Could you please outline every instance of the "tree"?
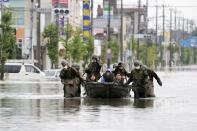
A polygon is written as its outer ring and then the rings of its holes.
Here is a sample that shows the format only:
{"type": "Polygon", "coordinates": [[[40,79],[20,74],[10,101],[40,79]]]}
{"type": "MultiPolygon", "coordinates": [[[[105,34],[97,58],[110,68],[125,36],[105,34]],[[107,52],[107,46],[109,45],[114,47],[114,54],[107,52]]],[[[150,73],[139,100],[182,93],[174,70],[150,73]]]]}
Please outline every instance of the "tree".
{"type": "Polygon", "coordinates": [[[59,40],[58,29],[56,25],[54,24],[49,24],[49,25],[45,27],[43,34],[43,37],[47,39],[46,48],[47,46],[48,51],[48,55],[51,61],[51,68],[54,68],[54,65],[58,64],[58,46],[59,40]]]}
{"type": "Polygon", "coordinates": [[[83,54],[83,59],[84,61],[82,66],[83,66],[84,69],[87,64],[88,64],[88,60],[90,59],[94,52],[93,39],[93,37],[89,37],[87,43],[84,43],[83,54]]]}
{"type": "Polygon", "coordinates": [[[3,80],[4,78],[4,69],[5,63],[7,59],[7,58],[13,53],[9,51],[12,50],[14,50],[15,39],[14,29],[11,27],[12,17],[12,13],[8,10],[6,11],[2,14],[2,18],[0,26],[1,31],[0,36],[0,63],[1,65],[0,70],[1,74],[0,79],[3,80]]]}
{"type": "Polygon", "coordinates": [[[120,49],[117,41],[119,41],[115,38],[113,38],[110,42],[111,54],[112,56],[111,61],[112,63],[116,63],[117,62],[119,57],[119,53],[120,49]]]}

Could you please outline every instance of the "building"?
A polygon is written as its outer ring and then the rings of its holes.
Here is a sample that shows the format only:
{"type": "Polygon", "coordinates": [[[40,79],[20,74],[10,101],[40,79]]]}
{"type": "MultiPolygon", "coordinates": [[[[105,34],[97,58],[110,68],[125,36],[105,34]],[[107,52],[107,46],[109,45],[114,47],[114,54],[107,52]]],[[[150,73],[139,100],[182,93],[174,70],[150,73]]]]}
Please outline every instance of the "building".
{"type": "MultiPolygon", "coordinates": [[[[141,33],[145,33],[147,28],[146,15],[146,8],[147,7],[143,6],[139,9],[135,7],[127,7],[122,9],[123,17],[123,30],[122,34],[121,33],[121,9],[118,5],[117,7],[117,2],[116,0],[109,4],[113,5],[112,6],[110,13],[110,30],[111,34],[116,36],[119,40],[120,38],[120,34],[123,38],[123,56],[124,58],[123,59],[124,63],[127,63],[131,61],[131,45],[130,45],[126,43],[130,43],[131,38],[134,34],[141,33]],[[140,18],[141,18],[140,22],[138,22],[138,15],[140,12],[140,18]],[[141,23],[140,24],[140,29],[138,32],[138,23],[141,23]]],[[[108,20],[108,16],[109,12],[107,12],[109,8],[106,6],[108,6],[108,0],[105,0],[103,3],[103,7],[102,9],[100,5],[96,5],[94,6],[98,7],[97,12],[97,18],[94,18],[94,34],[95,36],[99,36],[102,39],[107,36],[108,20]],[[104,2],[107,1],[106,3],[104,2]],[[103,8],[103,12],[102,10],[103,8]]],[[[121,41],[118,42],[121,44],[121,41]]]]}

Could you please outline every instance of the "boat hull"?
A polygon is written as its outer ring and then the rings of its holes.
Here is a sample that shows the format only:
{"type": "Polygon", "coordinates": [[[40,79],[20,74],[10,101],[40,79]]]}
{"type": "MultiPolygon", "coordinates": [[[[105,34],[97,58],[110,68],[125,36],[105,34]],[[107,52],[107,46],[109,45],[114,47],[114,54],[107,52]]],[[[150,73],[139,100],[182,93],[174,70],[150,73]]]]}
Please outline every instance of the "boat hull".
{"type": "Polygon", "coordinates": [[[87,96],[87,97],[94,98],[125,98],[130,97],[130,93],[131,87],[130,85],[120,85],[112,83],[104,83],[90,82],[92,83],[87,83],[85,84],[85,88],[87,96]]]}

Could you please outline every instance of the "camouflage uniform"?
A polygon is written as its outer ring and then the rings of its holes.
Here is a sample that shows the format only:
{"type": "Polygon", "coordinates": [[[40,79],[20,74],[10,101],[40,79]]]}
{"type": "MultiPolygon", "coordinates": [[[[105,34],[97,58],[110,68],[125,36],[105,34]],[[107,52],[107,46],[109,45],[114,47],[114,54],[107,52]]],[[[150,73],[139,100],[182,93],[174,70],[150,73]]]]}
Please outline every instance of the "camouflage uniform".
{"type": "Polygon", "coordinates": [[[80,79],[81,82],[82,80],[83,82],[83,80],[80,75],[79,72],[77,72],[74,68],[70,67],[66,68],[68,69],[64,68],[62,69],[60,73],[60,76],[61,80],[64,85],[64,97],[79,97],[80,95],[80,89],[78,84],[80,79]]]}
{"type": "Polygon", "coordinates": [[[139,69],[133,69],[130,74],[129,79],[127,82],[128,85],[130,82],[134,82],[132,84],[132,89],[134,93],[134,97],[137,98],[145,98],[146,96],[146,88],[148,77],[147,71],[141,68],[139,69]]]}
{"type": "Polygon", "coordinates": [[[97,79],[94,81],[98,81],[101,76],[100,72],[101,68],[101,66],[96,58],[96,62],[93,62],[89,64],[87,70],[86,68],[85,73],[87,73],[86,81],[88,82],[92,81],[91,78],[93,74],[96,78],[97,79]]]}

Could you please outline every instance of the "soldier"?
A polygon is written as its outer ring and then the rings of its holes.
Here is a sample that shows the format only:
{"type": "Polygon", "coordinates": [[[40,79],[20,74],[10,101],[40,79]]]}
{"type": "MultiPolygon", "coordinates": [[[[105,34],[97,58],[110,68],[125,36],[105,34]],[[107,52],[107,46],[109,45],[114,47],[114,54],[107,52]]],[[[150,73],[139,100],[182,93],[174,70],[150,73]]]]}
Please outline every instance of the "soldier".
{"type": "Polygon", "coordinates": [[[79,72],[77,72],[74,68],[70,67],[67,61],[63,60],[61,63],[63,68],[60,73],[61,82],[64,84],[64,89],[63,87],[64,93],[64,97],[79,97],[80,95],[80,88],[79,88],[77,79],[80,79],[78,80],[83,81],[82,77],[80,76],[79,72]]]}
{"type": "Polygon", "coordinates": [[[148,76],[147,71],[142,68],[141,69],[140,63],[139,61],[135,61],[134,64],[134,68],[136,68],[132,70],[130,74],[129,79],[127,82],[128,85],[130,82],[134,82],[132,84],[132,89],[134,93],[134,98],[145,98],[146,96],[146,85],[148,80],[148,76]]]}
{"type": "Polygon", "coordinates": [[[153,78],[155,78],[156,79],[158,84],[161,86],[162,86],[162,82],[158,76],[153,70],[149,69],[148,69],[146,65],[142,65],[142,69],[143,67],[146,71],[147,69],[148,76],[148,80],[146,94],[147,97],[155,97],[154,88],[153,78]]]}
{"type": "Polygon", "coordinates": [[[101,66],[99,62],[97,57],[95,56],[92,57],[92,61],[88,66],[88,67],[85,71],[85,73],[87,73],[86,81],[88,82],[95,81],[95,82],[99,80],[101,76],[100,72],[101,68],[101,66]]]}

